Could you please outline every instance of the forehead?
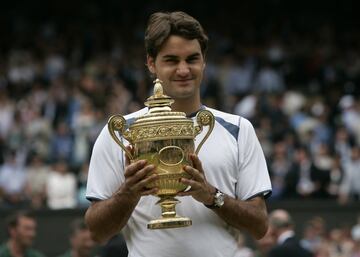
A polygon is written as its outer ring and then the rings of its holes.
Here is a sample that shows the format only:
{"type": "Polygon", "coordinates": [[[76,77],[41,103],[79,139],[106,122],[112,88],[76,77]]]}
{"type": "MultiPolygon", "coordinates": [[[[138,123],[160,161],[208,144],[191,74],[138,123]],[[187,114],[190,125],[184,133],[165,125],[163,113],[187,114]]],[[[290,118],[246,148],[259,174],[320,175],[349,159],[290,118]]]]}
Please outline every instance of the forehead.
{"type": "Polygon", "coordinates": [[[192,55],[197,53],[202,55],[201,51],[201,47],[197,39],[194,39],[190,40],[179,36],[171,35],[165,42],[161,48],[158,54],[158,57],[163,57],[167,55],[179,56],[179,57],[192,55]]]}
{"type": "Polygon", "coordinates": [[[73,233],[73,237],[79,238],[90,237],[91,235],[90,230],[85,228],[83,229],[78,229],[73,233]]]}
{"type": "Polygon", "coordinates": [[[19,216],[18,222],[18,226],[27,225],[27,226],[30,225],[36,225],[36,223],[34,219],[30,217],[22,216],[20,218],[19,216]]]}

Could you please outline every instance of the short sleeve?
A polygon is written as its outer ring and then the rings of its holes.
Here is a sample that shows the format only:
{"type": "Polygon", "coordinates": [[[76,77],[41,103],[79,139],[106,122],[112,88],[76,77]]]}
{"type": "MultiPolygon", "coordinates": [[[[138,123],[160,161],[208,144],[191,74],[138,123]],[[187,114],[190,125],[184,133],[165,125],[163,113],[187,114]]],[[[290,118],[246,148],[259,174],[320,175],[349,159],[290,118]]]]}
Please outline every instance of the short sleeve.
{"type": "Polygon", "coordinates": [[[241,118],[239,126],[240,127],[238,136],[239,158],[239,169],[236,191],[237,197],[242,200],[246,200],[259,195],[270,196],[272,189],[266,162],[261,146],[251,123],[246,118],[241,118]]]}
{"type": "Polygon", "coordinates": [[[106,125],[98,137],[94,145],[90,161],[86,192],[86,198],[89,200],[102,200],[110,198],[119,188],[124,181],[124,163],[123,152],[110,135],[106,125]]]}

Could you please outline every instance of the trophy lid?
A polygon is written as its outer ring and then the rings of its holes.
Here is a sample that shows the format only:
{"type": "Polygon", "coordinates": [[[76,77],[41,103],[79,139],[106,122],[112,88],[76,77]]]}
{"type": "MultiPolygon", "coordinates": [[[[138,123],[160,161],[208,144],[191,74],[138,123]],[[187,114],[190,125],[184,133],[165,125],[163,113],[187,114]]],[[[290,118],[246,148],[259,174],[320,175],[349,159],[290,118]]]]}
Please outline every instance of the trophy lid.
{"type": "Polygon", "coordinates": [[[144,104],[149,108],[147,113],[136,120],[138,121],[151,118],[152,122],[156,116],[159,120],[168,119],[179,119],[179,118],[188,120],[184,112],[178,112],[172,111],[171,106],[174,102],[172,98],[164,94],[162,84],[162,80],[157,79],[153,82],[155,83],[153,93],[147,100],[144,104]]]}
{"type": "Polygon", "coordinates": [[[163,93],[162,81],[158,79],[157,79],[153,82],[155,83],[153,91],[153,95],[149,97],[145,103],[144,102],[145,106],[149,107],[149,109],[148,113],[171,111],[171,104],[175,102],[174,101],[171,97],[168,96],[163,93]]]}
{"type": "Polygon", "coordinates": [[[171,104],[175,102],[172,98],[164,94],[161,80],[157,79],[153,82],[155,83],[153,95],[149,97],[144,104],[149,108],[147,113],[142,116],[138,117],[129,129],[133,135],[132,137],[133,141],[153,140],[157,139],[180,138],[194,138],[194,125],[192,120],[186,117],[185,112],[176,112],[171,110],[171,104]]]}

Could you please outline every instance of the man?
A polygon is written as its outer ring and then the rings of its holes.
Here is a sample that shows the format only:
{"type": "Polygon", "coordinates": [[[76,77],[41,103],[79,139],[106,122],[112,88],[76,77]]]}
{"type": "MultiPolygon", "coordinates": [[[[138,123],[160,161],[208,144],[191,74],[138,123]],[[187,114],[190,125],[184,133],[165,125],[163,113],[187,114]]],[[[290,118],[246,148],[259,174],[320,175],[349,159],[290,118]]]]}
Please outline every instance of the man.
{"type": "Polygon", "coordinates": [[[95,242],[92,240],[90,232],[83,219],[76,219],[71,223],[70,230],[70,246],[71,246],[70,250],[58,257],[90,257],[93,252],[95,246],[95,242]]]}
{"type": "Polygon", "coordinates": [[[274,211],[270,213],[269,218],[269,233],[273,236],[277,243],[270,251],[268,256],[271,257],[312,257],[313,254],[301,246],[298,239],[295,236],[294,228],[292,219],[287,211],[279,209],[274,211]]]}
{"type": "Polygon", "coordinates": [[[35,219],[30,212],[20,211],[10,216],[7,220],[7,230],[9,238],[8,241],[0,245],[0,257],[43,257],[43,254],[31,248],[34,239],[36,235],[36,223],[35,219]]]}
{"type": "MultiPolygon", "coordinates": [[[[147,53],[147,65],[150,72],[163,82],[164,92],[175,100],[171,110],[185,112],[190,119],[201,109],[206,109],[212,112],[216,118],[214,130],[197,156],[191,155],[193,166],[184,166],[184,170],[190,174],[191,179],[181,179],[182,183],[191,186],[191,190],[180,193],[182,203],[177,206],[177,213],[191,218],[194,225],[185,228],[158,230],[147,230],[146,223],[159,215],[156,204],[157,198],[153,196],[157,189],[146,189],[144,185],[157,179],[156,175],[146,176],[156,168],[142,160],[130,163],[120,148],[111,137],[106,127],[104,128],[96,141],[90,163],[87,191],[87,198],[93,201],[87,212],[86,220],[94,238],[99,241],[104,241],[121,230],[127,243],[130,256],[160,257],[165,256],[234,256],[237,246],[236,240],[229,231],[229,226],[239,229],[246,230],[256,238],[260,238],[267,232],[267,212],[264,199],[272,190],[263,153],[253,128],[249,121],[241,117],[221,112],[202,105],[200,97],[200,87],[205,66],[205,57],[208,39],[198,21],[183,12],[155,13],[150,18],[145,36],[145,45],[147,53]]],[[[147,111],[147,107],[139,111],[126,116],[127,120],[144,115],[147,111]]],[[[204,135],[205,131],[199,137],[204,135]]]]}

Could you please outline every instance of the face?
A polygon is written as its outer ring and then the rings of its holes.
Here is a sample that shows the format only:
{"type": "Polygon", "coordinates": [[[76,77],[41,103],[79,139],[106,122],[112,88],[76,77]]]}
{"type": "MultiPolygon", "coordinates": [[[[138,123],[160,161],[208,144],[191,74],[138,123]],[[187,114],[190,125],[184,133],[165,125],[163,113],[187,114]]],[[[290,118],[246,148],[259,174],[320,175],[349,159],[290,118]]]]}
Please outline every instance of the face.
{"type": "Polygon", "coordinates": [[[276,239],[278,236],[278,232],[276,228],[271,224],[269,224],[268,231],[267,230],[267,235],[275,240],[276,240],[276,239]]]}
{"type": "Polygon", "coordinates": [[[200,44],[196,39],[190,40],[174,35],[168,38],[163,45],[155,59],[148,56],[147,62],[150,72],[156,75],[163,83],[164,90],[166,94],[175,99],[184,99],[200,101],[200,83],[201,83],[205,66],[204,58],[202,54],[200,44]]]}
{"type": "Polygon", "coordinates": [[[95,245],[95,242],[91,239],[91,235],[89,230],[87,229],[83,229],[76,231],[74,235],[72,236],[71,241],[72,248],[78,253],[78,257],[79,256],[85,257],[90,255],[95,245]]]}
{"type": "Polygon", "coordinates": [[[26,248],[31,246],[36,235],[36,222],[33,218],[25,217],[20,217],[18,221],[18,223],[16,227],[11,229],[10,232],[12,238],[22,247],[26,248]]]}

